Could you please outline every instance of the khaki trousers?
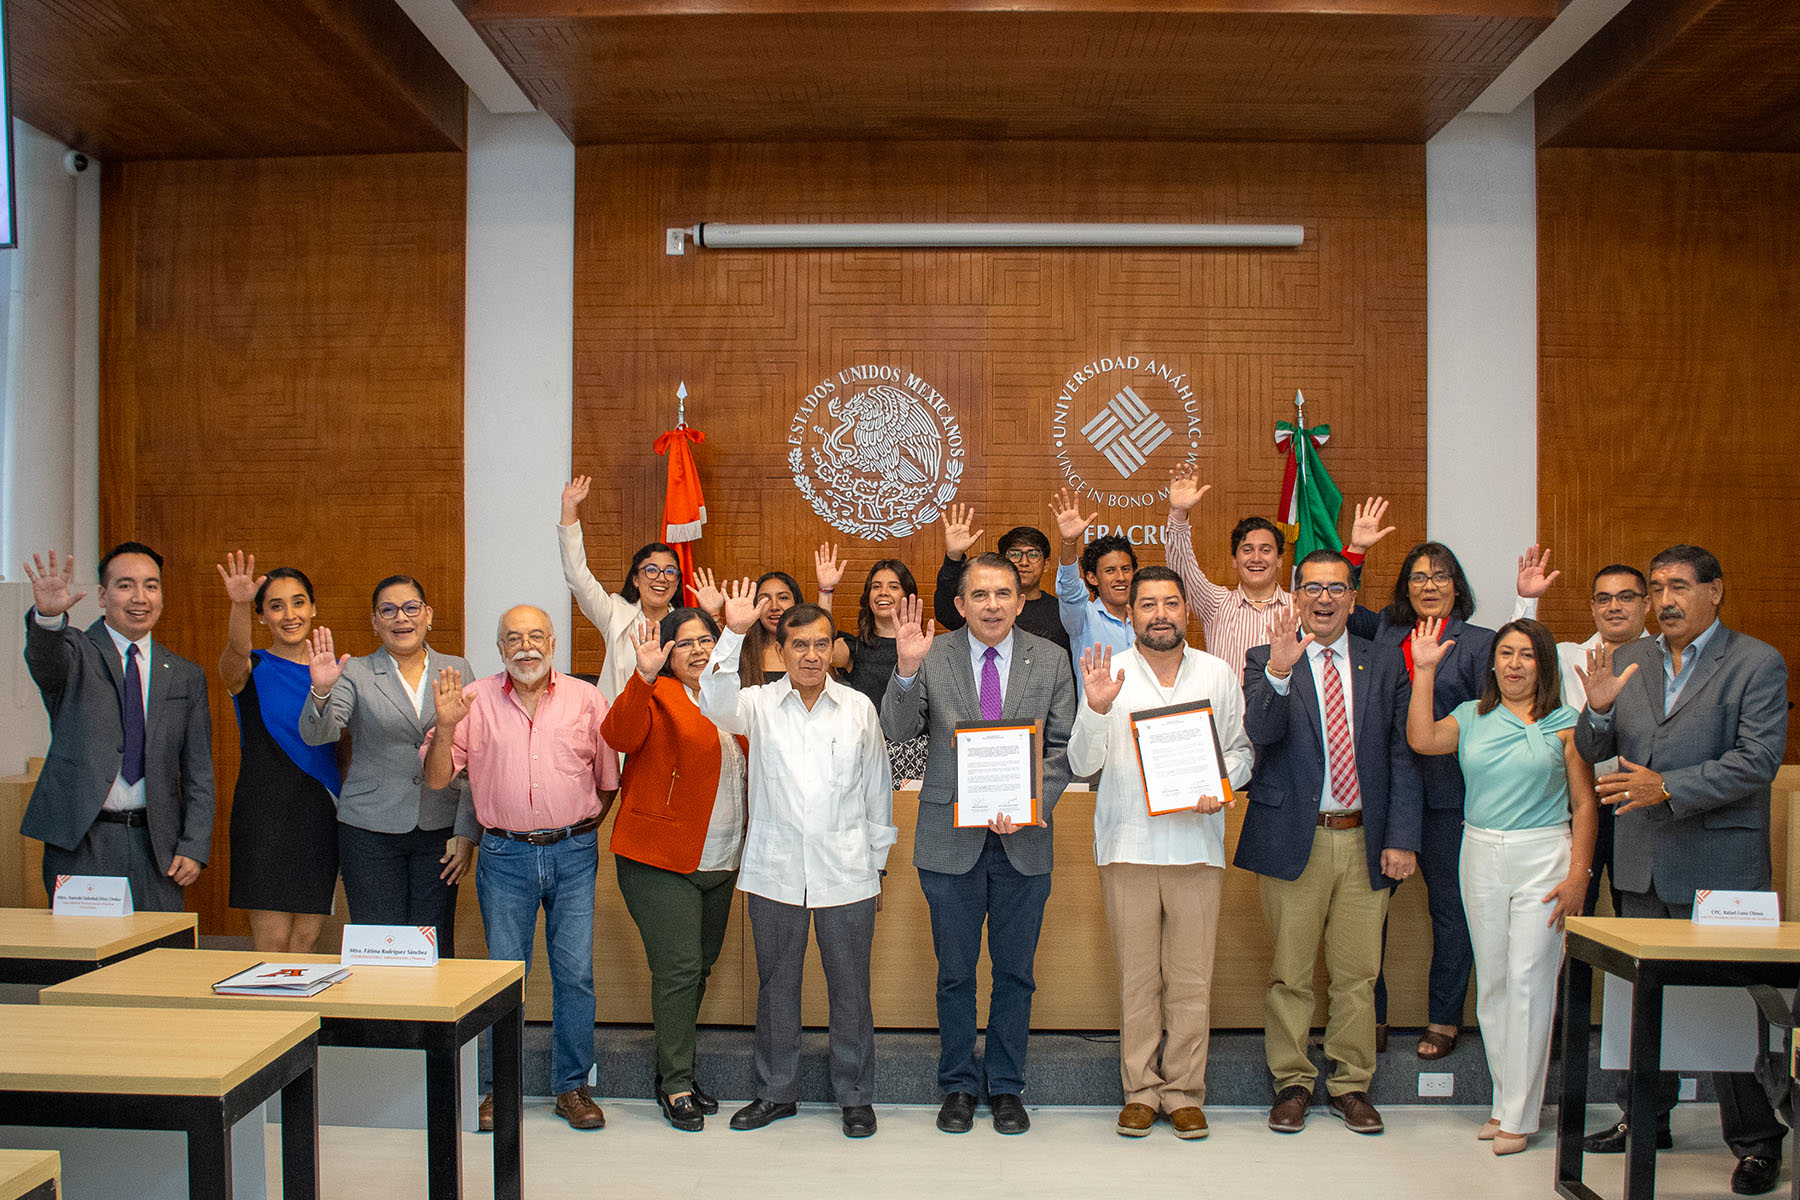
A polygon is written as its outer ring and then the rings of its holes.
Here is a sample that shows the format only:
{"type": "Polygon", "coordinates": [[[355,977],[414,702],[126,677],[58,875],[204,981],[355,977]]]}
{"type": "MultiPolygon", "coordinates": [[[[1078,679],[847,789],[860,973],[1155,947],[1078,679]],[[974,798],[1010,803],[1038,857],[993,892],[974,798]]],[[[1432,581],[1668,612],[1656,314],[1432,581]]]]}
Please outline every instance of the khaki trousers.
{"type": "Polygon", "coordinates": [[[1333,830],[1316,829],[1308,864],[1293,882],[1259,876],[1261,901],[1273,951],[1266,1005],[1265,1055],[1277,1095],[1290,1085],[1311,1089],[1318,1073],[1306,1050],[1315,1004],[1314,973],[1321,940],[1329,979],[1325,1056],[1336,1065],[1327,1087],[1333,1097],[1367,1089],[1376,1067],[1373,986],[1381,964],[1381,932],[1390,890],[1370,888],[1363,829],[1333,830]]]}
{"type": "Polygon", "coordinates": [[[1168,1115],[1181,1108],[1204,1106],[1206,1066],[1210,1033],[1210,991],[1224,871],[1222,867],[1200,864],[1165,866],[1117,863],[1099,867],[1101,888],[1119,970],[1121,998],[1120,1071],[1126,1103],[1141,1103],[1168,1115]]]}

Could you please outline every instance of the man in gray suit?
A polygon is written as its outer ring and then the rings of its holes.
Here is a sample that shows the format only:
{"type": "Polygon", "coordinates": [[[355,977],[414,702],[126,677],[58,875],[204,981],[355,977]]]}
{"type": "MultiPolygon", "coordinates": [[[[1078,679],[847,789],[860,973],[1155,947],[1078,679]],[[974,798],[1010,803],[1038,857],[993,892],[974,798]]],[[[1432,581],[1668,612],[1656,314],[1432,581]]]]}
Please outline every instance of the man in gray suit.
{"type": "MultiPolygon", "coordinates": [[[[1767,890],[1771,887],[1770,822],[1771,784],[1786,750],[1787,670],[1779,654],[1767,644],[1725,627],[1716,617],[1725,592],[1720,565],[1711,552],[1680,544],[1658,554],[1649,565],[1649,592],[1661,635],[1594,651],[1582,676],[1588,702],[1575,731],[1577,749],[1591,762],[1618,756],[1618,769],[1596,781],[1601,802],[1615,807],[1614,872],[1622,900],[1620,916],[1689,919],[1697,889],[1767,890]]],[[[1739,1160],[1731,1185],[1738,1194],[1767,1193],[1778,1179],[1784,1130],[1752,1075],[1715,1074],[1725,1140],[1739,1160]]],[[[1664,1074],[1659,1081],[1657,1143],[1669,1144],[1668,1115],[1676,1100],[1676,1076],[1664,1074]]],[[[1589,1153],[1623,1152],[1627,1128],[1624,1121],[1585,1140],[1589,1153]]]]}
{"type": "Polygon", "coordinates": [[[73,557],[37,556],[26,567],[35,603],[27,619],[26,663],[50,717],[52,743],[20,828],[24,835],[45,841],[43,868],[46,890],[54,897],[57,875],[123,876],[129,880],[134,905],[138,910],[181,911],[185,886],[197,879],[210,854],[214,799],[206,677],[199,666],[152,642],[151,631],[162,613],[161,556],[141,543],[125,542],[103,557],[99,567],[101,619],[82,632],[69,628],[66,614],[86,593],[70,593],[73,557]]]}
{"type": "Polygon", "coordinates": [[[898,662],[881,704],[882,730],[890,740],[905,740],[929,730],[929,754],[920,796],[914,859],[930,909],[934,947],[938,959],[937,1006],[940,1029],[939,1085],[946,1094],[936,1122],[941,1131],[956,1133],[971,1130],[977,1097],[987,1095],[996,1131],[1015,1135],[1030,1128],[1022,1098],[1037,945],[1051,882],[1052,852],[1051,812],[1069,780],[1066,752],[1077,702],[1065,652],[1053,643],[1014,627],[1022,605],[1019,570],[1004,557],[987,553],[969,560],[960,580],[957,604],[967,627],[935,639],[935,623],[925,624],[922,600],[910,598],[901,605],[897,642],[898,662]],[[957,773],[954,733],[957,722],[1001,719],[1045,722],[1041,827],[1019,827],[1003,815],[986,828],[956,828],[954,812],[957,773]],[[983,1070],[976,1065],[976,973],[985,921],[993,979],[983,1070]]]}

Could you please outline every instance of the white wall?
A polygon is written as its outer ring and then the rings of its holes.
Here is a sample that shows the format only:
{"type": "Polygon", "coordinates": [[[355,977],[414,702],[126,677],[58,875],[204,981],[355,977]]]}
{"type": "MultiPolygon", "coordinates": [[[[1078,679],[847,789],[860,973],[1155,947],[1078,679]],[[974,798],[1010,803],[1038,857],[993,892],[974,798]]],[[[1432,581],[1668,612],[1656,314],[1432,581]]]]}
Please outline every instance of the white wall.
{"type": "MultiPolygon", "coordinates": [[[[1535,151],[1532,105],[1527,102],[1508,115],[1463,114],[1427,143],[1427,228],[1428,536],[1455,549],[1479,603],[1475,621],[1494,628],[1511,617],[1518,554],[1536,539],[1536,416],[1537,394],[1535,151]]],[[[1381,553],[1397,560],[1406,547],[1383,547],[1381,553]]]]}
{"type": "Polygon", "coordinates": [[[501,666],[492,633],[502,612],[519,603],[535,604],[550,614],[558,632],[557,665],[566,670],[571,646],[570,595],[561,577],[556,532],[561,488],[572,461],[574,176],[574,149],[550,119],[540,114],[496,116],[471,99],[469,115],[465,372],[466,655],[478,674],[496,671],[501,666]]]}

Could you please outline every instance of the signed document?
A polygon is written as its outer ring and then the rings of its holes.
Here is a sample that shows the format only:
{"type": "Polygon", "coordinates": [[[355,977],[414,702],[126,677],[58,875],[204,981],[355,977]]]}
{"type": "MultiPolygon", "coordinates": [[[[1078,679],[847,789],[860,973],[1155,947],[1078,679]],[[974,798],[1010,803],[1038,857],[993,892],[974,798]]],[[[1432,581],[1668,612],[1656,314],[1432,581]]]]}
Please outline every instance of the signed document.
{"type": "Polygon", "coordinates": [[[1156,816],[1195,810],[1204,798],[1216,805],[1228,805],[1235,798],[1226,773],[1210,701],[1196,702],[1135,712],[1130,717],[1149,815],[1156,816]]]}
{"type": "Polygon", "coordinates": [[[957,765],[956,799],[953,820],[956,827],[981,827],[1003,814],[1019,825],[1040,824],[1039,807],[1042,771],[1041,722],[958,722],[954,734],[957,765]]]}

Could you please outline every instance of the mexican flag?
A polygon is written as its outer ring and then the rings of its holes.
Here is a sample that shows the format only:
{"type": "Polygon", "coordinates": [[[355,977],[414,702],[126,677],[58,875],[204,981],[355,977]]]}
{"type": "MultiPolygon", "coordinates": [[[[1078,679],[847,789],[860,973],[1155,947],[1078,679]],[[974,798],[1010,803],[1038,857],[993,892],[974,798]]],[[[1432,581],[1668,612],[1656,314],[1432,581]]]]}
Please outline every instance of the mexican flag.
{"type": "Polygon", "coordinates": [[[1318,451],[1330,437],[1329,425],[1303,426],[1304,397],[1297,391],[1296,402],[1299,415],[1297,422],[1277,422],[1275,444],[1287,456],[1277,520],[1293,550],[1293,563],[1298,563],[1308,554],[1319,549],[1342,550],[1337,531],[1343,496],[1322,464],[1318,451]]]}

